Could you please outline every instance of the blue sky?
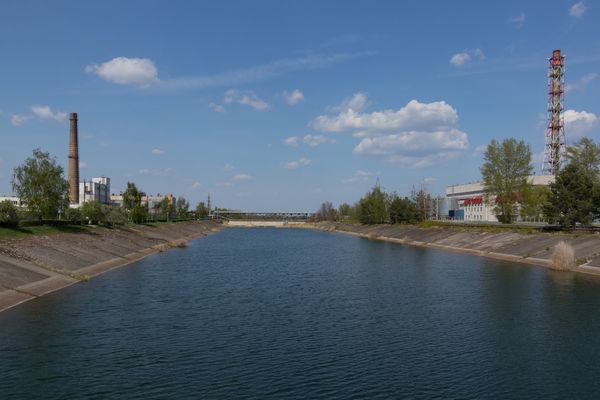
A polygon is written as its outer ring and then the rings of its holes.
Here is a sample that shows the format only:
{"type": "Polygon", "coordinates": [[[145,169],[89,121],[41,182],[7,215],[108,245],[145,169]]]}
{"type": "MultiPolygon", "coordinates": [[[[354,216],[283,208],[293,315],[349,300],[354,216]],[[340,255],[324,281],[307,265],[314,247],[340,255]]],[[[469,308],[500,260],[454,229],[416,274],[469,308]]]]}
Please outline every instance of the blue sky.
{"type": "Polygon", "coordinates": [[[547,59],[555,48],[562,49],[567,58],[566,133],[568,142],[585,135],[598,140],[600,107],[600,24],[600,4],[592,1],[521,2],[438,1],[434,2],[302,1],[211,2],[157,1],[3,1],[0,5],[0,193],[9,194],[12,170],[38,147],[50,152],[66,167],[68,139],[68,112],[79,113],[81,177],[110,176],[115,193],[131,180],[148,193],[175,193],[195,203],[210,193],[216,206],[259,211],[315,211],[323,201],[354,202],[379,179],[384,189],[408,195],[412,186],[425,185],[432,194],[444,194],[445,185],[479,180],[482,148],[493,138],[518,137],[531,144],[539,174],[544,137],[547,100],[547,59]]]}

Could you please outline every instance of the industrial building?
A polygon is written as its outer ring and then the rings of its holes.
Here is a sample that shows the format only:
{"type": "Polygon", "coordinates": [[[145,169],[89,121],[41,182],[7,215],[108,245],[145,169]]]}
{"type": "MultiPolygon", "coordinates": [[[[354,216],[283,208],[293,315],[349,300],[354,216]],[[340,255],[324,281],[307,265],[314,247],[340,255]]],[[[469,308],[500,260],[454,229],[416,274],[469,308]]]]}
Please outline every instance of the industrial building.
{"type": "MultiPolygon", "coordinates": [[[[484,194],[484,187],[482,182],[476,182],[474,183],[461,184],[448,186],[446,190],[446,199],[454,201],[453,205],[457,208],[449,209],[447,214],[440,214],[440,219],[459,220],[473,222],[499,222],[494,212],[494,199],[490,199],[489,203],[485,201],[484,194]]],[[[554,175],[532,175],[527,178],[529,184],[537,186],[547,186],[554,182],[554,175]]]]}
{"type": "Polygon", "coordinates": [[[100,177],[98,178],[94,178],[90,181],[86,181],[80,182],[78,195],[79,199],[79,206],[83,205],[84,202],[96,201],[100,203],[109,205],[111,204],[110,187],[110,178],[106,177],[100,177]]]}

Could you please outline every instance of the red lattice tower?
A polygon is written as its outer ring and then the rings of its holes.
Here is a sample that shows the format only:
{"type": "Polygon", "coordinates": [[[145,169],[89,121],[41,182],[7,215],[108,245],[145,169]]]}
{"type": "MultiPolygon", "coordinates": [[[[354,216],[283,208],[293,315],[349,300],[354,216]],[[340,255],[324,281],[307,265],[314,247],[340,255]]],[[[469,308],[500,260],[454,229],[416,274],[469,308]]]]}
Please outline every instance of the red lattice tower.
{"type": "Polygon", "coordinates": [[[561,50],[554,50],[551,58],[549,58],[548,89],[549,96],[548,103],[548,124],[545,139],[544,160],[543,162],[542,173],[556,175],[566,160],[566,147],[563,112],[564,92],[564,61],[565,57],[561,54],[561,50]]]}

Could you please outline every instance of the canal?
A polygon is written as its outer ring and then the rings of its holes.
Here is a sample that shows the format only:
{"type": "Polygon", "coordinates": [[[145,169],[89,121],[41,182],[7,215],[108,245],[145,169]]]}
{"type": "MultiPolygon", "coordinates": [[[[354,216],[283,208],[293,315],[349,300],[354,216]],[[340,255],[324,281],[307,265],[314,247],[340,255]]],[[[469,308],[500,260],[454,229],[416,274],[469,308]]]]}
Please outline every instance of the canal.
{"type": "Polygon", "coordinates": [[[243,399],[462,398],[596,398],[600,397],[600,279],[428,249],[401,246],[344,235],[297,229],[231,229],[191,242],[187,248],[169,250],[86,282],[26,303],[0,314],[0,399],[89,399],[236,398],[243,399]]]}

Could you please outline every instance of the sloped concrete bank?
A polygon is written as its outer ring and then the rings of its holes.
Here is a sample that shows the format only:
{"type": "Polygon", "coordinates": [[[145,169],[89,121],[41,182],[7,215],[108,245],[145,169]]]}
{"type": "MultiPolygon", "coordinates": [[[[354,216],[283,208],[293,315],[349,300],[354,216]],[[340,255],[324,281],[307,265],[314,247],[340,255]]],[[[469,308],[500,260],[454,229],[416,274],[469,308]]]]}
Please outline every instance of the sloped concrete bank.
{"type": "Polygon", "coordinates": [[[348,224],[324,222],[312,225],[313,228],[329,231],[334,231],[356,235],[374,240],[382,240],[402,244],[434,248],[503,260],[547,267],[551,267],[551,263],[554,246],[563,240],[573,247],[579,265],[573,271],[597,275],[600,275],[600,235],[589,233],[577,234],[555,233],[535,233],[529,234],[510,232],[493,232],[479,231],[449,227],[422,228],[408,225],[368,225],[348,224]]]}
{"type": "Polygon", "coordinates": [[[187,241],[222,229],[222,225],[209,221],[196,221],[152,226],[146,225],[116,229],[99,228],[93,231],[84,233],[67,233],[0,240],[0,312],[26,301],[88,279],[110,270],[132,263],[154,253],[166,250],[171,247],[182,247],[187,241]]]}

